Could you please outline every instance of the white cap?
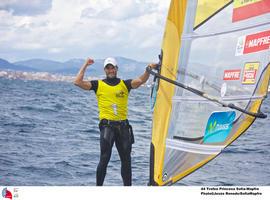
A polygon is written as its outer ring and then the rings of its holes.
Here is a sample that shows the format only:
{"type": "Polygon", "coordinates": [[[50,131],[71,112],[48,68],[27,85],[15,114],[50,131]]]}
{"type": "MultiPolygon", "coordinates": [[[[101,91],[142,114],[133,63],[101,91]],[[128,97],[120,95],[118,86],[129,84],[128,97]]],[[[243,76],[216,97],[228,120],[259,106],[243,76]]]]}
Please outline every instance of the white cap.
{"type": "Polygon", "coordinates": [[[112,57],[107,57],[109,58],[105,59],[104,64],[104,68],[109,64],[114,65],[112,66],[117,67],[117,63],[116,59],[112,57]]]}

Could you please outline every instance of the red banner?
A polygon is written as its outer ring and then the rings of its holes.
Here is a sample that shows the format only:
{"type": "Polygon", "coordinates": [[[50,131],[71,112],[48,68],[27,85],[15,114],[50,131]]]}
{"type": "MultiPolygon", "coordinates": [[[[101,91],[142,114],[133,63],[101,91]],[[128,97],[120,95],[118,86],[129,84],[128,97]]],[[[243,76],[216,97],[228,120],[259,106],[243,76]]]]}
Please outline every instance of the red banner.
{"type": "Polygon", "coordinates": [[[223,80],[239,80],[240,78],[241,72],[240,68],[239,70],[225,70],[224,73],[223,80]]]}
{"type": "Polygon", "coordinates": [[[270,45],[270,30],[268,31],[267,31],[251,35],[246,36],[246,38],[244,50],[243,54],[244,54],[261,51],[264,50],[269,49],[270,45]]]}
{"type": "Polygon", "coordinates": [[[252,53],[264,50],[268,50],[270,47],[270,30],[269,30],[267,31],[266,31],[250,35],[244,36],[238,38],[238,42],[236,50],[236,56],[237,56],[245,54],[252,53]]]}
{"type": "Polygon", "coordinates": [[[235,6],[233,10],[233,14],[232,21],[235,22],[247,19],[253,17],[261,15],[270,12],[270,0],[257,0],[251,3],[247,2],[248,3],[241,3],[240,0],[234,0],[236,1],[240,1],[235,3],[235,6]]]}

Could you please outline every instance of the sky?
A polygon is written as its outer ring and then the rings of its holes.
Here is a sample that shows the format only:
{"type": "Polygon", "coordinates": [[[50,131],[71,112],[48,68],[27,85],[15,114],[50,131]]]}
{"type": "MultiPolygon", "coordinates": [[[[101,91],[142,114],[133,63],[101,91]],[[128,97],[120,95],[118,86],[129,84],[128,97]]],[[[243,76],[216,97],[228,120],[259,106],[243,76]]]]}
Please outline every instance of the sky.
{"type": "Polygon", "coordinates": [[[170,0],[65,0],[0,0],[0,58],[8,60],[12,62],[35,58],[49,59],[59,61],[65,61],[75,58],[83,58],[90,57],[96,59],[105,58],[109,56],[120,56],[142,61],[157,61],[158,55],[160,51],[166,18],[168,11],[170,0]]]}

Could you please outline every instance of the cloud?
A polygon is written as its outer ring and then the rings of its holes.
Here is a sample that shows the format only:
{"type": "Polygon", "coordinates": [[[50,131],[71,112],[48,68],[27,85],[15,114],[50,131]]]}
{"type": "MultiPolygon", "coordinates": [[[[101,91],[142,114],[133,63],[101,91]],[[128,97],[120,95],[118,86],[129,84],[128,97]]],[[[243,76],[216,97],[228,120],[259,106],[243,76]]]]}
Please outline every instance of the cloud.
{"type": "Polygon", "coordinates": [[[107,5],[104,9],[100,10],[95,9],[91,7],[86,9],[82,11],[82,17],[96,18],[100,19],[115,20],[125,20],[138,17],[154,12],[157,8],[156,4],[155,4],[151,2],[147,3],[146,2],[143,4],[137,1],[131,0],[120,1],[118,0],[112,0],[111,3],[112,1],[111,5],[109,2],[107,5]]]}
{"type": "Polygon", "coordinates": [[[93,35],[96,41],[99,41],[95,48],[100,49],[105,53],[109,54],[110,52],[119,55],[146,60],[150,57],[155,58],[158,53],[159,53],[161,44],[168,7],[168,3],[160,5],[160,1],[142,1],[126,0],[124,1],[112,1],[105,6],[95,8],[91,7],[87,7],[87,9],[82,11],[82,22],[89,23],[89,31],[85,30],[84,33],[91,32],[90,35],[93,35]]]}
{"type": "Polygon", "coordinates": [[[51,8],[52,0],[1,0],[0,3],[0,10],[5,10],[11,12],[12,12],[13,15],[18,15],[20,16],[31,15],[29,16],[43,14],[50,10],[51,8]]]}
{"type": "Polygon", "coordinates": [[[47,50],[51,53],[53,53],[57,54],[62,52],[64,50],[60,48],[51,48],[47,50]]]}
{"type": "Polygon", "coordinates": [[[16,44],[14,44],[14,49],[23,50],[37,50],[42,48],[42,45],[39,43],[38,43],[30,42],[32,43],[28,42],[19,42],[16,44]]]}
{"type": "MultiPolygon", "coordinates": [[[[6,58],[10,57],[17,60],[37,57],[61,60],[66,60],[72,58],[80,58],[90,56],[97,58],[103,58],[109,56],[123,56],[140,60],[150,60],[156,57],[160,50],[169,1],[147,0],[62,0],[43,1],[51,4],[51,7],[42,7],[44,12],[32,5],[30,10],[21,15],[14,11],[12,12],[8,9],[3,9],[3,7],[7,8],[7,6],[20,7],[23,3],[15,0],[0,2],[0,17],[8,20],[0,20],[0,56],[6,58]],[[41,13],[38,15],[33,15],[33,13],[41,13]]],[[[37,0],[31,2],[42,2],[37,0]]]]}

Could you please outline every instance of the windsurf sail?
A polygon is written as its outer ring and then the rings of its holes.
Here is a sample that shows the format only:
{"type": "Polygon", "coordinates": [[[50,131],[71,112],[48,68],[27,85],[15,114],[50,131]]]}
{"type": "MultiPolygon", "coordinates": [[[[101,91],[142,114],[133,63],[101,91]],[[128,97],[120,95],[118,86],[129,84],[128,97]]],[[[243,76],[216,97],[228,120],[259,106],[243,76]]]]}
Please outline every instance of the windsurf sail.
{"type": "Polygon", "coordinates": [[[160,56],[160,68],[156,71],[148,70],[154,77],[155,83],[152,89],[152,105],[153,111],[149,185],[171,185],[198,169],[216,157],[229,145],[247,130],[252,124],[256,118],[263,118],[267,117],[260,110],[261,105],[266,97],[269,83],[270,73],[270,0],[252,0],[248,1],[236,0],[223,0],[219,1],[213,0],[171,0],[160,56]]]}

